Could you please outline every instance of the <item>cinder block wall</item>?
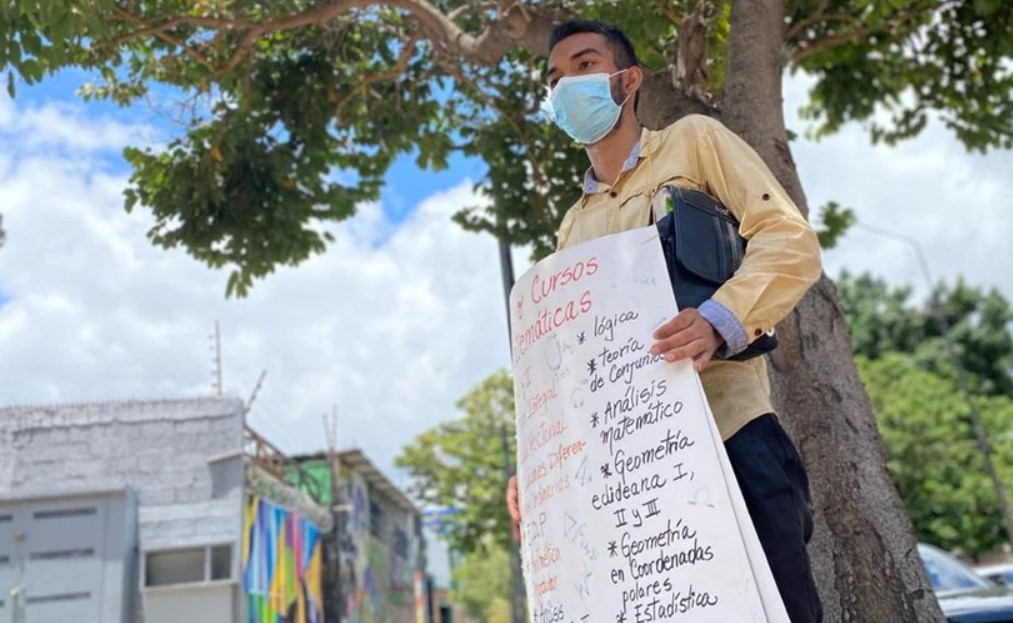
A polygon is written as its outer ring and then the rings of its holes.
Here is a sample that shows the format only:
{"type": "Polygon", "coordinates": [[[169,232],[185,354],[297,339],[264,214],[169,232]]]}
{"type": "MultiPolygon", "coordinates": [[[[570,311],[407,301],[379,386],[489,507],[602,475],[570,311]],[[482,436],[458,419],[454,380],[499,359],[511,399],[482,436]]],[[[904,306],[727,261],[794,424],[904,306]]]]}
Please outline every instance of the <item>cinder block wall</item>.
{"type": "Polygon", "coordinates": [[[0,408],[0,497],[48,496],[65,492],[90,491],[128,487],[136,491],[139,501],[139,544],[142,551],[217,542],[238,542],[241,536],[243,467],[242,453],[243,405],[238,399],[208,399],[201,399],[0,408]],[[227,458],[210,463],[211,458],[227,458]]]}

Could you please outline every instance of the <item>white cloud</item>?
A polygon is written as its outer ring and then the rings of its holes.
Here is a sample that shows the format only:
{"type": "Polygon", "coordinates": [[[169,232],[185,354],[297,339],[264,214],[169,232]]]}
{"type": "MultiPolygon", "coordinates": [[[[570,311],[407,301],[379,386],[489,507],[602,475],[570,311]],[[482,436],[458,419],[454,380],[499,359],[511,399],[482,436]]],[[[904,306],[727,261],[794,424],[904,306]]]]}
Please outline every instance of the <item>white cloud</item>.
{"type": "MultiPolygon", "coordinates": [[[[393,456],[415,433],[456,413],[453,403],[470,386],[509,361],[496,245],[491,238],[461,231],[448,217],[460,206],[475,202],[469,181],[424,202],[404,224],[394,230],[377,205],[364,206],[355,218],[332,228],[337,240],[328,253],[294,269],[284,269],[257,285],[247,301],[224,301],[225,274],[208,271],[181,252],[156,250],[144,239],[150,220],[142,209],[129,216],[122,211],[123,178],[110,174],[99,152],[136,140],[137,126],[121,126],[109,118],[95,122],[78,108],[58,103],[25,111],[0,96],[0,134],[11,148],[0,154],[0,208],[9,240],[0,253],[0,291],[12,299],[0,309],[0,404],[183,395],[209,391],[210,377],[209,335],[214,318],[222,322],[226,389],[246,397],[262,367],[269,372],[250,421],[288,451],[312,450],[324,446],[321,414],[339,405],[341,445],[362,445],[389,474],[393,456]]],[[[861,128],[851,127],[820,144],[800,143],[794,149],[812,207],[833,199],[856,209],[863,221],[909,233],[920,239],[938,276],[965,275],[972,283],[998,286],[1013,297],[1005,266],[1013,266],[1010,153],[970,158],[944,129],[932,125],[924,136],[893,150],[872,147],[861,128]]],[[[828,271],[869,269],[902,284],[919,280],[914,254],[898,243],[854,231],[826,256],[828,271]]],[[[789,119],[804,93],[805,81],[791,80],[787,92],[789,119]]],[[[526,252],[516,252],[518,275],[527,268],[526,252]]]]}
{"type": "MultiPolygon", "coordinates": [[[[804,141],[793,145],[793,155],[797,163],[812,211],[832,200],[854,209],[861,222],[917,238],[925,253],[934,278],[952,284],[959,274],[969,283],[988,288],[996,287],[1013,300],[1013,281],[1007,268],[1013,265],[1013,246],[1008,243],[1013,230],[1013,152],[998,151],[985,156],[968,154],[948,129],[933,121],[921,136],[892,148],[871,145],[868,132],[854,123],[841,132],[818,143],[804,141]]],[[[926,292],[915,251],[907,244],[855,229],[843,238],[838,247],[824,254],[828,273],[835,278],[843,267],[854,273],[868,270],[895,283],[911,283],[919,296],[926,292]]],[[[807,126],[795,113],[804,98],[811,82],[803,76],[786,82],[786,114],[789,126],[798,131],[807,126]]]]}
{"type": "MultiPolygon", "coordinates": [[[[449,219],[460,206],[476,202],[469,181],[425,201],[400,228],[392,232],[378,205],[365,205],[356,217],[331,229],[337,239],[328,252],[295,269],[283,269],[255,287],[248,301],[224,301],[225,274],[210,271],[180,252],[155,249],[144,239],[151,220],[142,209],[129,216],[121,208],[124,179],[110,175],[96,158],[66,156],[64,144],[14,153],[0,163],[0,213],[4,214],[9,241],[0,253],[0,290],[11,299],[0,311],[0,404],[186,395],[210,391],[209,335],[214,318],[221,320],[226,389],[246,397],[263,367],[269,371],[250,421],[287,451],[315,450],[325,446],[321,414],[338,404],[341,445],[361,445],[389,473],[394,455],[414,434],[456,413],[453,404],[467,388],[509,361],[496,243],[489,237],[464,232],[449,219]]],[[[29,124],[16,111],[6,127],[29,124]]],[[[86,118],[71,116],[73,124],[86,118]]]]}
{"type": "Polygon", "coordinates": [[[126,124],[107,116],[86,116],[79,104],[64,102],[49,102],[44,105],[17,106],[5,92],[0,94],[0,138],[7,144],[16,143],[19,150],[59,149],[76,152],[117,151],[128,145],[154,142],[157,138],[157,133],[152,126],[142,123],[126,124]]]}

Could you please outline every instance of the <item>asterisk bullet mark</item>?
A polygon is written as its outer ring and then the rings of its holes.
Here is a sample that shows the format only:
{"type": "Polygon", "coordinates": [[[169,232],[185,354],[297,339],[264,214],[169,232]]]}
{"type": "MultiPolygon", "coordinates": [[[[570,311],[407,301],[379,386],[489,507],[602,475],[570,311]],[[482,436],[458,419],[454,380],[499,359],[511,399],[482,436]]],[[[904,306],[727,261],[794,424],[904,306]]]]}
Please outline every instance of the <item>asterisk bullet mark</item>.
{"type": "Polygon", "coordinates": [[[586,339],[585,332],[580,332],[577,338],[578,342],[578,345],[582,345],[585,343],[586,339]]]}
{"type": "Polygon", "coordinates": [[[604,477],[607,478],[611,477],[612,474],[609,468],[609,466],[607,463],[602,465],[601,470],[600,470],[604,477]]]}
{"type": "Polygon", "coordinates": [[[592,359],[588,361],[587,367],[590,374],[594,374],[596,372],[597,368],[596,363],[594,359],[592,359]]]}
{"type": "Polygon", "coordinates": [[[624,611],[617,614],[616,619],[617,623],[625,623],[626,621],[625,611],[624,611]]]}
{"type": "Polygon", "coordinates": [[[597,412],[596,412],[592,414],[591,419],[592,423],[592,427],[595,428],[598,426],[599,422],[599,416],[597,412]]]}
{"type": "Polygon", "coordinates": [[[610,541],[609,544],[608,549],[610,557],[617,557],[617,545],[616,541],[610,541]]]}

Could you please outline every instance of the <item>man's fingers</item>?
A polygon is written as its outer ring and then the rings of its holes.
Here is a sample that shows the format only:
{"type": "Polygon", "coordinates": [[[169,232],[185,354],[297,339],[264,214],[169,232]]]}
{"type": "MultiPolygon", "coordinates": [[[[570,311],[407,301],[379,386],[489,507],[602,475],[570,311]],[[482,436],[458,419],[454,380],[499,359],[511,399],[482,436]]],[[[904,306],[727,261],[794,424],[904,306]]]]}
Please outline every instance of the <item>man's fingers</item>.
{"type": "Polygon", "coordinates": [[[707,342],[703,339],[697,339],[681,347],[666,351],[663,354],[664,359],[669,362],[679,361],[684,359],[695,358],[702,353],[706,352],[707,348],[707,342]]]}
{"type": "Polygon", "coordinates": [[[698,372],[702,371],[709,363],[712,359],[714,353],[708,349],[705,349],[704,352],[695,357],[694,362],[694,369],[698,372]]]}
{"type": "Polygon", "coordinates": [[[699,317],[698,312],[694,309],[690,308],[681,311],[678,315],[664,324],[655,331],[653,337],[659,340],[667,338],[687,328],[699,317]]]}
{"type": "Polygon", "coordinates": [[[520,514],[518,500],[518,492],[516,476],[512,476],[508,482],[506,494],[506,499],[508,510],[511,520],[511,525],[512,535],[515,542],[519,543],[521,539],[520,528],[520,514]]]}
{"type": "Polygon", "coordinates": [[[520,520],[520,514],[518,500],[518,492],[516,480],[516,477],[512,477],[508,483],[506,494],[506,499],[509,516],[516,522],[520,520]]]}
{"type": "Polygon", "coordinates": [[[655,355],[662,355],[668,352],[687,345],[701,338],[690,330],[683,330],[668,338],[659,341],[652,346],[651,353],[655,355]]]}

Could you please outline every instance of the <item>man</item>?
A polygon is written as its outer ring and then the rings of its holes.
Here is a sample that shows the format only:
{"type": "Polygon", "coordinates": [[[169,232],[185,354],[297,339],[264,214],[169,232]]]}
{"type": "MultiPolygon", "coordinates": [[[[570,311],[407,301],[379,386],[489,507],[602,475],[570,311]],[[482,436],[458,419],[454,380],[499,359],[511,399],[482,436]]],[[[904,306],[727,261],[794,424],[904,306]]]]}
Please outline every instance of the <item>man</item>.
{"type": "MultiPolygon", "coordinates": [[[[792,623],[822,622],[822,612],[806,548],[813,528],[807,475],[798,453],[773,413],[764,359],[727,360],[780,322],[821,274],[818,239],[756,152],[716,120],[697,115],[685,117],[659,133],[640,128],[635,107],[644,76],[628,37],[615,28],[595,22],[573,21],[557,27],[551,37],[547,75],[553,119],[570,137],[584,145],[591,164],[583,185],[583,195],[564,217],[558,235],[559,250],[598,237],[649,225],[654,193],[665,184],[703,191],[719,199],[734,214],[749,245],[738,272],[698,309],[685,309],[655,332],[652,352],[670,362],[690,358],[698,371],[740,487],[792,623]]],[[[506,496],[517,536],[519,517],[516,482],[512,479],[506,496]]]]}

